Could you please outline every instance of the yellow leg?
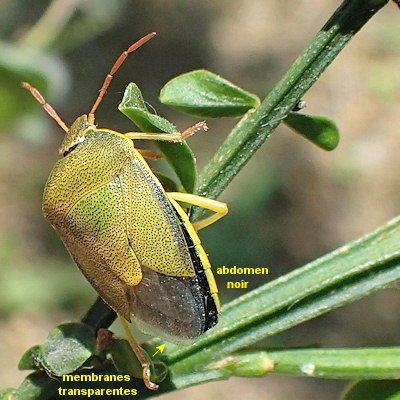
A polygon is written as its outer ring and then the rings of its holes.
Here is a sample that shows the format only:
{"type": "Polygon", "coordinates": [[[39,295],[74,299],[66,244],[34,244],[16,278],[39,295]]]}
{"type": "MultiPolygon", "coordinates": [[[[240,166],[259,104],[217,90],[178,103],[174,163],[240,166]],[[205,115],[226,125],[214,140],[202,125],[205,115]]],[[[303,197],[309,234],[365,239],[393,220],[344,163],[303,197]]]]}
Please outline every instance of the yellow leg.
{"type": "Polygon", "coordinates": [[[228,213],[228,208],[226,204],[215,200],[193,194],[176,192],[168,192],[167,196],[177,201],[183,202],[198,206],[215,212],[216,213],[199,221],[193,222],[192,225],[196,231],[206,227],[212,224],[224,216],[228,213]]]}
{"type": "Polygon", "coordinates": [[[151,390],[156,390],[160,386],[150,381],[150,363],[147,358],[143,351],[134,338],[128,326],[127,322],[124,317],[119,314],[118,313],[118,317],[122,326],[124,330],[128,341],[132,349],[142,366],[143,370],[143,380],[147,388],[151,390]]]}
{"type": "Polygon", "coordinates": [[[165,141],[179,142],[187,138],[198,131],[201,130],[207,131],[208,127],[204,121],[198,123],[182,132],[172,133],[168,133],[156,132],[152,133],[144,132],[129,132],[122,134],[125,136],[133,140],[140,139],[158,140],[165,141]]]}

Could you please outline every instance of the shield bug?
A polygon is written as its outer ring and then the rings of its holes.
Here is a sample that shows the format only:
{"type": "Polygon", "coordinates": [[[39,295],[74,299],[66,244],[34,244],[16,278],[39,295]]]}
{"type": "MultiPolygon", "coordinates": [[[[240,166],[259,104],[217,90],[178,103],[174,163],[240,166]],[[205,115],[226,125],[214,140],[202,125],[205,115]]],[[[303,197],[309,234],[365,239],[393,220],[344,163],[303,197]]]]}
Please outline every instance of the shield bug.
{"type": "Polygon", "coordinates": [[[216,324],[220,307],[216,285],[206,253],[203,249],[196,231],[216,221],[227,213],[227,206],[223,203],[188,193],[166,192],[144,159],[148,153],[135,148],[134,139],[144,139],[180,142],[200,129],[207,129],[203,121],[180,133],[157,133],[135,132],[123,133],[95,126],[94,115],[114,75],[129,54],[152,38],[156,33],[150,33],[133,44],[121,54],[106,77],[96,101],[88,114],[79,116],[69,128],[37,90],[28,83],[22,83],[66,133],[59,151],[62,157],[55,165],[48,179],[43,196],[43,212],[45,217],[56,230],[79,268],[106,303],[118,314],[134,351],[143,367],[143,378],[147,387],[154,389],[159,387],[150,381],[150,364],[141,348],[137,344],[127,328],[126,321],[134,320],[142,331],[176,341],[192,341],[216,324]],[[212,210],[214,214],[198,222],[192,223],[178,201],[212,210]]]}

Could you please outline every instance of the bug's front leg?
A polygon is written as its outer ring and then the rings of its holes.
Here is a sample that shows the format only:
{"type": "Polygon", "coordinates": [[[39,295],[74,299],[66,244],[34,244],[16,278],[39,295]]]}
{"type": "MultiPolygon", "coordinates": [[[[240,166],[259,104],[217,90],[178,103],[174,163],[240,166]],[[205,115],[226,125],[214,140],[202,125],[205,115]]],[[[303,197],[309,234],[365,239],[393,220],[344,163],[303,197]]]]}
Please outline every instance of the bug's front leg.
{"type": "Polygon", "coordinates": [[[206,123],[207,122],[203,121],[196,124],[182,132],[165,133],[161,132],[130,132],[124,133],[125,136],[133,140],[139,139],[154,140],[166,141],[179,142],[189,137],[198,131],[201,130],[207,131],[208,128],[206,123]]]}

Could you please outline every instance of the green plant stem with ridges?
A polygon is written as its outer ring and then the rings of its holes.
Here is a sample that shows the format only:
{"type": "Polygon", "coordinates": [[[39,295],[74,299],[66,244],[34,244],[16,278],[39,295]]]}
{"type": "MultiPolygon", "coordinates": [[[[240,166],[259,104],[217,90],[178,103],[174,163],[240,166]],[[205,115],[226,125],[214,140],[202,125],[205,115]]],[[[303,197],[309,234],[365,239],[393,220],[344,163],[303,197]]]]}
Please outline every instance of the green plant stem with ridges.
{"type": "MultiPolygon", "coordinates": [[[[247,114],[235,127],[199,176],[196,193],[211,198],[217,198],[258,149],[283,120],[323,72],[327,68],[349,41],[374,14],[388,2],[388,0],[346,0],[342,4],[288,71],[263,101],[258,109],[247,114]]],[[[197,220],[203,211],[198,208],[192,213],[192,219],[197,220]]]]}
{"type": "Polygon", "coordinates": [[[232,376],[251,377],[259,377],[271,372],[280,374],[331,379],[398,379],[400,367],[400,347],[384,347],[382,348],[343,348],[317,349],[313,348],[307,349],[297,349],[262,351],[246,351],[235,353],[208,366],[209,369],[194,373],[178,376],[174,381],[177,387],[182,388],[208,381],[226,379],[232,376]]]}
{"type": "Polygon", "coordinates": [[[268,357],[274,362],[275,366],[274,372],[291,375],[338,379],[396,379],[399,377],[400,365],[400,347],[384,347],[380,348],[335,349],[300,349],[277,351],[272,351],[268,353],[268,357]]]}
{"type": "Polygon", "coordinates": [[[400,218],[397,218],[363,238],[341,248],[253,291],[228,304],[223,310],[218,327],[206,334],[197,342],[191,346],[176,349],[167,355],[167,361],[172,375],[184,375],[192,371],[197,371],[220,359],[254,344],[261,340],[365,296],[375,291],[392,285],[400,280],[400,250],[398,246],[400,239],[400,218]]]}

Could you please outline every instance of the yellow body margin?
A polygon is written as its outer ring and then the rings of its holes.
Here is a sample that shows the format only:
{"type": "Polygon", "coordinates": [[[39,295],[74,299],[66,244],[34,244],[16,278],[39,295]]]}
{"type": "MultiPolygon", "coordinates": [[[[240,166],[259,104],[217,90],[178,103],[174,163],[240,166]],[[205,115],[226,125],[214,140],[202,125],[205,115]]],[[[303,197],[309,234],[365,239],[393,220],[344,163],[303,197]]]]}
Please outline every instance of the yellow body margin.
{"type": "Polygon", "coordinates": [[[216,306],[218,312],[220,312],[220,302],[218,294],[218,290],[216,282],[207,255],[202,247],[200,239],[196,231],[189,220],[188,216],[179,204],[174,199],[172,193],[167,193],[168,197],[176,211],[182,219],[183,223],[194,243],[195,249],[198,254],[204,269],[205,274],[210,288],[210,292],[212,296],[216,306]]]}

